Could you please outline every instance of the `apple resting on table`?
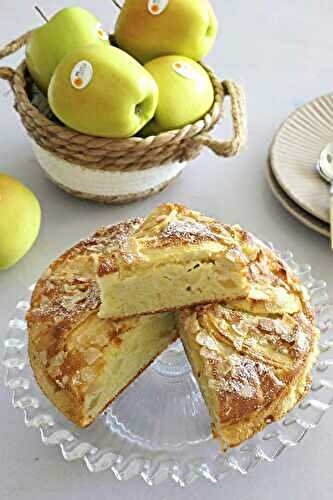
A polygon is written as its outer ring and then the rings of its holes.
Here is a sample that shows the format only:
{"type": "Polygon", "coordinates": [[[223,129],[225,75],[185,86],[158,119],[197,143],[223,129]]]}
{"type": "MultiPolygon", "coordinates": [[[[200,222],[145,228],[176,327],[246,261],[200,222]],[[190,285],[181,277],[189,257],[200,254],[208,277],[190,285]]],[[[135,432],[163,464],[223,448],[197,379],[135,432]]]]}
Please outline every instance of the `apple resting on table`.
{"type": "Polygon", "coordinates": [[[159,93],[159,99],[157,109],[153,120],[141,131],[140,135],[145,136],[157,134],[161,132],[180,128],[196,121],[203,117],[210,109],[214,101],[214,89],[208,74],[202,66],[194,61],[188,58],[180,56],[165,56],[153,60],[146,64],[145,67],[153,77],[158,85],[159,93]]]}
{"type": "Polygon", "coordinates": [[[55,69],[64,56],[74,49],[95,43],[101,46],[109,45],[108,35],[104,31],[101,24],[95,16],[88,11],[81,8],[73,7],[61,10],[45,24],[32,32],[26,48],[26,61],[30,74],[41,91],[47,93],[49,83],[55,69]]]}
{"type": "Polygon", "coordinates": [[[123,6],[117,21],[115,31],[115,36],[118,46],[143,63],[160,56],[173,54],[186,56],[198,61],[207,55],[214,43],[218,30],[217,20],[209,0],[126,0],[123,6]]]}
{"type": "Polygon", "coordinates": [[[12,266],[22,258],[28,251],[36,240],[40,229],[41,213],[39,202],[33,193],[19,181],[10,176],[0,173],[0,270],[6,269],[12,266]]]}
{"type": "Polygon", "coordinates": [[[86,134],[97,136],[113,138],[127,138],[136,134],[154,115],[157,106],[158,96],[158,89],[156,83],[150,73],[133,58],[121,50],[111,46],[97,47],[94,45],[73,51],[64,58],[56,69],[50,83],[48,94],[49,103],[53,112],[64,124],[73,129],[86,134]]]}

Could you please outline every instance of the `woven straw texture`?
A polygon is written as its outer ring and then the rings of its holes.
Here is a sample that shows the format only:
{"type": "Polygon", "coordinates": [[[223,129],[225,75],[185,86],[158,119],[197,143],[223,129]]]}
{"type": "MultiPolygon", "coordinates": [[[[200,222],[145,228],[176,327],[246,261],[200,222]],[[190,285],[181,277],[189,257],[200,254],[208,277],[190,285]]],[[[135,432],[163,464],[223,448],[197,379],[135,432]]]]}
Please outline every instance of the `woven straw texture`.
{"type": "MultiPolygon", "coordinates": [[[[30,80],[24,60],[15,71],[9,67],[0,67],[0,78],[8,80],[13,90],[15,97],[15,107],[28,133],[38,145],[65,160],[93,169],[100,169],[110,171],[122,171],[141,170],[172,162],[179,162],[191,160],[198,155],[203,146],[207,146],[218,155],[228,157],[236,155],[246,143],[246,124],[245,101],[243,91],[239,85],[231,81],[220,82],[211,69],[204,66],[208,72],[215,90],[215,101],[209,113],[202,119],[181,129],[163,133],[143,139],[136,137],[125,139],[115,139],[101,138],[82,134],[50,120],[40,112],[31,102],[29,98],[29,90],[30,80]],[[231,141],[222,142],[211,137],[209,133],[220,119],[223,113],[223,104],[226,96],[230,96],[234,135],[231,141]]],[[[0,50],[0,59],[5,57],[17,51],[27,43],[30,33],[28,32],[0,50]]]]}

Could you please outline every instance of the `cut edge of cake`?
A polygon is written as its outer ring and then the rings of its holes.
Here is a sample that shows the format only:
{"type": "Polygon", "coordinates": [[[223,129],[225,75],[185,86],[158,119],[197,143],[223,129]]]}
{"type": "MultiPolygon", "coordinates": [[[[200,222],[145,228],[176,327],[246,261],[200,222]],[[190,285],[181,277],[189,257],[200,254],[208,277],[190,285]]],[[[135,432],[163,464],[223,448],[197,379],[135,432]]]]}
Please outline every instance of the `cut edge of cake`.
{"type": "MultiPolygon", "coordinates": [[[[111,344],[102,352],[91,348],[89,352],[92,356],[96,356],[98,351],[103,357],[103,367],[97,367],[90,363],[75,372],[64,369],[56,379],[49,374],[31,339],[28,347],[30,363],[37,382],[42,391],[61,413],[78,426],[83,428],[88,426],[139,376],[155,361],[157,357],[175,341],[178,337],[173,315],[168,313],[152,317],[138,318],[137,324],[125,332],[120,333],[114,336],[111,344]],[[129,352],[127,348],[129,344],[133,349],[133,340],[137,352],[129,352]],[[120,371],[126,367],[126,374],[120,371]],[[66,381],[66,390],[65,384],[61,387],[62,381],[66,381]],[[68,383],[71,376],[73,383],[68,383]]],[[[71,365],[71,352],[67,358],[67,367],[71,365]]],[[[75,355],[72,361],[75,362],[75,355]]]]}
{"type": "Polygon", "coordinates": [[[53,262],[38,281],[33,292],[30,308],[26,315],[29,339],[28,351],[31,365],[38,384],[50,401],[68,418],[81,427],[89,425],[118,395],[178,337],[174,315],[168,313],[116,322],[98,319],[97,313],[100,303],[99,293],[91,260],[93,256],[110,253],[117,249],[142,222],[139,218],[98,230],[92,236],[76,244],[53,262]],[[123,369],[127,364],[128,374],[119,381],[119,364],[110,372],[110,367],[116,358],[123,362],[123,369]],[[126,345],[136,343],[138,351],[134,357],[127,353],[126,345]]]}
{"type": "Polygon", "coordinates": [[[222,302],[233,303],[235,308],[244,301],[252,301],[253,308],[279,301],[281,310],[283,302],[288,303],[289,312],[295,312],[300,306],[297,297],[296,289],[299,285],[295,277],[291,280],[288,270],[282,261],[256,238],[239,227],[222,224],[211,218],[177,204],[165,204],[153,211],[119,250],[111,256],[98,256],[95,260],[95,267],[102,303],[98,314],[102,318],[122,319],[140,314],[150,314],[179,309],[201,304],[222,302]]]}

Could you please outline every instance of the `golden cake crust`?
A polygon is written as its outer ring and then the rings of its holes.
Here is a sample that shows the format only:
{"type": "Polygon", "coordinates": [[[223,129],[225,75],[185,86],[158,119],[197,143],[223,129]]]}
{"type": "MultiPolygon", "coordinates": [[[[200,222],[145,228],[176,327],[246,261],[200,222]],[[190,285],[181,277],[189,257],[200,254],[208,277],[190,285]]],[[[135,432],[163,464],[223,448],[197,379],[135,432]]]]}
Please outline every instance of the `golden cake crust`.
{"type": "Polygon", "coordinates": [[[66,353],[72,334],[81,323],[87,323],[90,317],[95,320],[96,313],[100,305],[99,292],[95,277],[91,256],[115,250],[128,235],[136,229],[143,220],[137,219],[106,228],[101,228],[89,238],[78,243],[53,262],[38,281],[32,294],[31,305],[26,317],[31,345],[35,347],[42,364],[47,367],[48,376],[61,388],[67,386],[67,378],[72,378],[77,371],[93,364],[96,370],[101,368],[97,351],[101,352],[110,341],[116,343],[118,336],[131,326],[131,321],[119,324],[109,321],[108,339],[97,337],[92,345],[88,355],[86,348],[67,359],[66,353]],[[95,363],[89,363],[89,355],[91,360],[97,355],[95,363]]]}
{"type": "Polygon", "coordinates": [[[123,245],[112,255],[100,255],[99,265],[97,269],[97,275],[101,277],[119,271],[121,267],[129,269],[138,265],[140,261],[144,263],[154,256],[153,250],[178,248],[183,249],[190,246],[200,245],[211,242],[221,245],[220,251],[227,253],[231,261],[235,261],[241,264],[248,264],[251,257],[255,257],[258,253],[253,236],[239,227],[220,223],[213,218],[207,217],[198,212],[189,209],[179,204],[173,204],[167,203],[154,210],[123,245]]]}
{"type": "Polygon", "coordinates": [[[247,439],[271,422],[279,419],[294,407],[307,392],[311,379],[311,369],[317,354],[318,330],[315,326],[313,315],[304,296],[302,311],[293,315],[286,314],[272,317],[253,315],[246,312],[232,310],[221,305],[211,305],[183,311],[178,314],[180,335],[196,376],[213,418],[214,433],[219,437],[223,446],[235,446],[247,439]]]}
{"type": "MultiPolygon", "coordinates": [[[[29,358],[37,381],[43,391],[61,412],[74,422],[83,427],[91,423],[92,418],[87,416],[84,406],[84,401],[90,388],[102,373],[106,363],[105,352],[111,345],[115,349],[119,349],[127,332],[136,327],[140,319],[134,318],[119,322],[98,319],[97,314],[100,303],[99,293],[94,270],[93,256],[114,252],[142,222],[142,219],[135,219],[131,221],[100,229],[89,238],[80,242],[67,251],[52,263],[37,283],[32,296],[30,308],[26,316],[29,336],[29,358]]],[[[174,332],[170,342],[177,338],[177,332],[174,332]]],[[[123,386],[114,398],[125,388],[123,386]]],[[[150,359],[146,367],[154,360],[150,359]]],[[[145,367],[136,374],[137,377],[145,367]]]]}

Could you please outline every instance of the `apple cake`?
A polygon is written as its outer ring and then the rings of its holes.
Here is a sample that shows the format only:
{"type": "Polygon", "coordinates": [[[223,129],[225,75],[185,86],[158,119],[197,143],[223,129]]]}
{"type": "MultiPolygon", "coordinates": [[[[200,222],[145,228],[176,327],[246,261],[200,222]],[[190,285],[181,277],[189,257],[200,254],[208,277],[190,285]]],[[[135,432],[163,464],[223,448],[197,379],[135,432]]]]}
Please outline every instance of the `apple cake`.
{"type": "Polygon", "coordinates": [[[93,256],[115,252],[141,224],[143,220],[137,219],[99,230],[90,238],[80,242],[52,263],[36,285],[27,317],[29,340],[29,357],[36,380],[47,397],[65,416],[81,427],[89,425],[111,401],[171,343],[177,338],[177,334],[174,315],[169,313],[134,318],[124,321],[101,320],[97,314],[100,304],[99,290],[96,282],[93,256]]]}
{"type": "Polygon", "coordinates": [[[44,393],[64,415],[81,427],[88,426],[125,387],[180,335],[194,373],[212,418],[214,435],[220,440],[223,449],[241,443],[291,410],[306,393],[311,381],[311,369],[316,358],[319,332],[316,327],[306,291],[295,274],[278,255],[253,236],[237,226],[228,226],[178,205],[167,204],[155,210],[147,219],[137,219],[99,230],[91,237],[80,242],[52,263],[36,285],[27,317],[30,361],[37,381],[44,393]]]}
{"type": "Polygon", "coordinates": [[[278,258],[254,237],[237,226],[226,225],[176,204],[165,204],[153,211],[131,236],[121,246],[118,251],[108,255],[102,254],[95,257],[97,280],[101,293],[101,307],[99,311],[99,318],[120,319],[137,315],[176,310],[183,307],[209,303],[226,301],[236,307],[248,307],[254,312],[267,308],[274,312],[282,308],[291,314],[299,309],[299,298],[290,289],[286,272],[278,258]]]}
{"type": "Polygon", "coordinates": [[[246,440],[262,429],[269,423],[279,419],[289,412],[308,391],[311,381],[311,369],[316,358],[319,330],[315,327],[312,313],[309,307],[307,298],[300,288],[299,295],[301,306],[300,310],[293,314],[264,314],[231,309],[220,304],[213,304],[184,310],[178,313],[178,323],[179,331],[184,347],[212,419],[213,435],[220,440],[222,449],[235,446],[246,440]]]}

